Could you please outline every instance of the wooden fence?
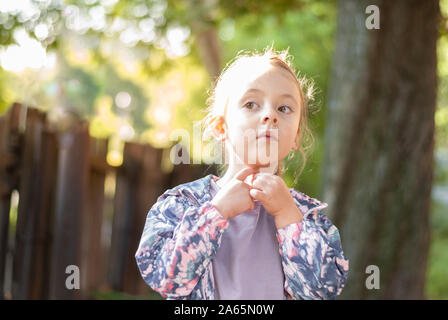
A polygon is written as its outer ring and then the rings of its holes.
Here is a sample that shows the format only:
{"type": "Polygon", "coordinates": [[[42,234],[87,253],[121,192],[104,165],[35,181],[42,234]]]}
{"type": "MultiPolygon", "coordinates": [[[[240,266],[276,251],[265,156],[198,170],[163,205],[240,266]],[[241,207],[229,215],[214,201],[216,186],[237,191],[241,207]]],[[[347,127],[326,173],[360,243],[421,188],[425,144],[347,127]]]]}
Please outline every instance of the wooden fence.
{"type": "Polygon", "coordinates": [[[171,173],[165,173],[160,169],[164,150],[154,148],[147,144],[125,143],[122,166],[116,167],[109,166],[106,161],[108,140],[89,137],[88,123],[80,120],[72,123],[65,130],[58,129],[51,124],[44,112],[15,103],[0,119],[0,299],[91,299],[93,292],[100,290],[114,290],[136,295],[148,294],[150,290],[141,277],[134,257],[143,228],[147,212],[162,192],[171,187],[181,183],[194,180],[208,173],[216,173],[216,168],[202,165],[176,165],[171,173]],[[80,273],[80,290],[68,290],[65,282],[70,274],[65,272],[68,265],[78,265],[80,273]],[[14,190],[20,194],[15,227],[11,216],[11,196],[14,190]],[[115,179],[115,191],[112,197],[105,195],[105,179],[109,176],[115,179]],[[6,282],[10,283],[10,293],[6,292],[6,282]]]}

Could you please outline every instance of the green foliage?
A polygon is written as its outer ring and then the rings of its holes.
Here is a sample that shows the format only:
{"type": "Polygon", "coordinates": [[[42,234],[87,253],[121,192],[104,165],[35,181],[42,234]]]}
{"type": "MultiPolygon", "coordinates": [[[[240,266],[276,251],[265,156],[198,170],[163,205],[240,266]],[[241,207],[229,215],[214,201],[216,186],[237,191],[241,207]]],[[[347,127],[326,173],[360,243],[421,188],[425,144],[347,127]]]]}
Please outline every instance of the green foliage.
{"type": "Polygon", "coordinates": [[[95,100],[99,96],[100,84],[101,82],[96,80],[93,74],[80,67],[71,65],[60,54],[60,71],[54,82],[58,83],[60,87],[61,102],[67,107],[78,112],[81,115],[86,116],[92,116],[94,112],[93,108],[95,100]]]}
{"type": "MultiPolygon", "coordinates": [[[[447,278],[448,253],[447,249],[448,245],[448,35],[445,23],[441,23],[441,31],[437,49],[438,53],[438,85],[437,106],[435,118],[435,126],[436,132],[435,143],[434,179],[433,184],[430,223],[431,221],[431,242],[425,291],[428,299],[448,299],[448,276],[447,278]]],[[[448,16],[448,0],[442,0],[440,3],[442,17],[445,22],[448,16]]]]}
{"type": "Polygon", "coordinates": [[[448,250],[445,249],[448,247],[448,236],[443,237],[441,236],[435,235],[432,239],[429,258],[429,262],[427,276],[427,282],[425,290],[425,293],[428,299],[448,299],[448,285],[447,276],[448,254],[448,250]]]}
{"type": "Polygon", "coordinates": [[[130,79],[125,79],[118,74],[113,66],[108,63],[103,63],[97,70],[97,77],[101,80],[102,86],[100,94],[115,97],[118,92],[128,92],[132,98],[130,106],[125,111],[119,108],[115,102],[113,105],[113,109],[114,113],[123,115],[129,117],[133,126],[137,133],[143,132],[148,126],[142,115],[150,102],[143,89],[130,79]]]}
{"type": "Polygon", "coordinates": [[[0,117],[9,107],[9,103],[14,99],[9,95],[11,95],[10,88],[9,90],[7,83],[8,85],[9,76],[7,72],[0,68],[0,117]]]}

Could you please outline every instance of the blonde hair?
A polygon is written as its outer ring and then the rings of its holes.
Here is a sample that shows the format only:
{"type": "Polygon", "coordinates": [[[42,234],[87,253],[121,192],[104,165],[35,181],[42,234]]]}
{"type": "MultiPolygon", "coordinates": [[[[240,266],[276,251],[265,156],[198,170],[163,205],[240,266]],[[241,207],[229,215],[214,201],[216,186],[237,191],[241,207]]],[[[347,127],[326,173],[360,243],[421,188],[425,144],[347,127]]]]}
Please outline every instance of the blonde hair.
{"type": "MultiPolygon", "coordinates": [[[[314,142],[314,138],[308,124],[308,110],[310,106],[310,101],[314,100],[314,89],[313,82],[303,76],[299,76],[292,64],[292,57],[288,52],[289,48],[282,51],[276,51],[271,44],[262,52],[253,51],[253,52],[243,50],[238,53],[236,57],[229,62],[215,81],[214,85],[209,93],[209,97],[206,102],[207,106],[206,112],[207,114],[203,121],[205,128],[204,137],[209,137],[210,127],[212,118],[221,117],[225,119],[226,112],[229,102],[229,95],[232,91],[237,79],[244,73],[245,69],[249,68],[251,63],[255,63],[263,65],[272,65],[284,69],[292,76],[299,88],[301,106],[299,128],[300,131],[298,143],[298,151],[302,158],[302,165],[300,171],[296,176],[295,181],[302,173],[306,163],[307,156],[307,152],[314,142]],[[308,145],[304,144],[310,142],[308,145]]],[[[282,176],[286,171],[283,164],[279,163],[279,168],[276,174],[282,176]]],[[[225,164],[219,168],[220,174],[224,173],[225,164]]],[[[226,152],[222,150],[221,145],[221,152],[226,152]]]]}

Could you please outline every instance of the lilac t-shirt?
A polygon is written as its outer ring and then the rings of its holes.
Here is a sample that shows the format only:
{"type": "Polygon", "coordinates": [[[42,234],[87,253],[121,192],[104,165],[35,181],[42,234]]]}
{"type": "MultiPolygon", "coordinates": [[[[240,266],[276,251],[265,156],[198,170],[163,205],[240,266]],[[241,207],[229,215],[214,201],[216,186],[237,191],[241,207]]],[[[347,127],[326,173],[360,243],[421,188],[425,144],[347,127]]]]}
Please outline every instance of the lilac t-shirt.
{"type": "MultiPolygon", "coordinates": [[[[255,201],[255,206],[253,210],[241,214],[228,220],[228,226],[222,237],[220,246],[212,262],[213,276],[215,284],[215,298],[219,300],[286,300],[284,293],[284,277],[276,234],[276,229],[274,218],[266,212],[259,201],[255,201]]],[[[219,187],[212,178],[212,198],[218,192],[219,187]]]]}

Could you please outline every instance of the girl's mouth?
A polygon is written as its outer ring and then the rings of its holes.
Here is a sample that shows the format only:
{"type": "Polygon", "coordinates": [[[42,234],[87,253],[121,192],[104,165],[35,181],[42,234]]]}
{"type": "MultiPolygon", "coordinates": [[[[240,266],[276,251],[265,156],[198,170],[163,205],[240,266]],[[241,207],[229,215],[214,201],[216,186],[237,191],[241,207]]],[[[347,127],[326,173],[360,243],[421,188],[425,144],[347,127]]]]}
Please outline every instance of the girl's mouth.
{"type": "Polygon", "coordinates": [[[256,139],[264,139],[268,141],[276,141],[278,140],[274,137],[268,136],[262,136],[256,139]]]}
{"type": "Polygon", "coordinates": [[[269,141],[278,141],[276,134],[271,130],[264,130],[266,131],[262,131],[257,137],[257,141],[259,139],[265,139],[269,141]]]}

